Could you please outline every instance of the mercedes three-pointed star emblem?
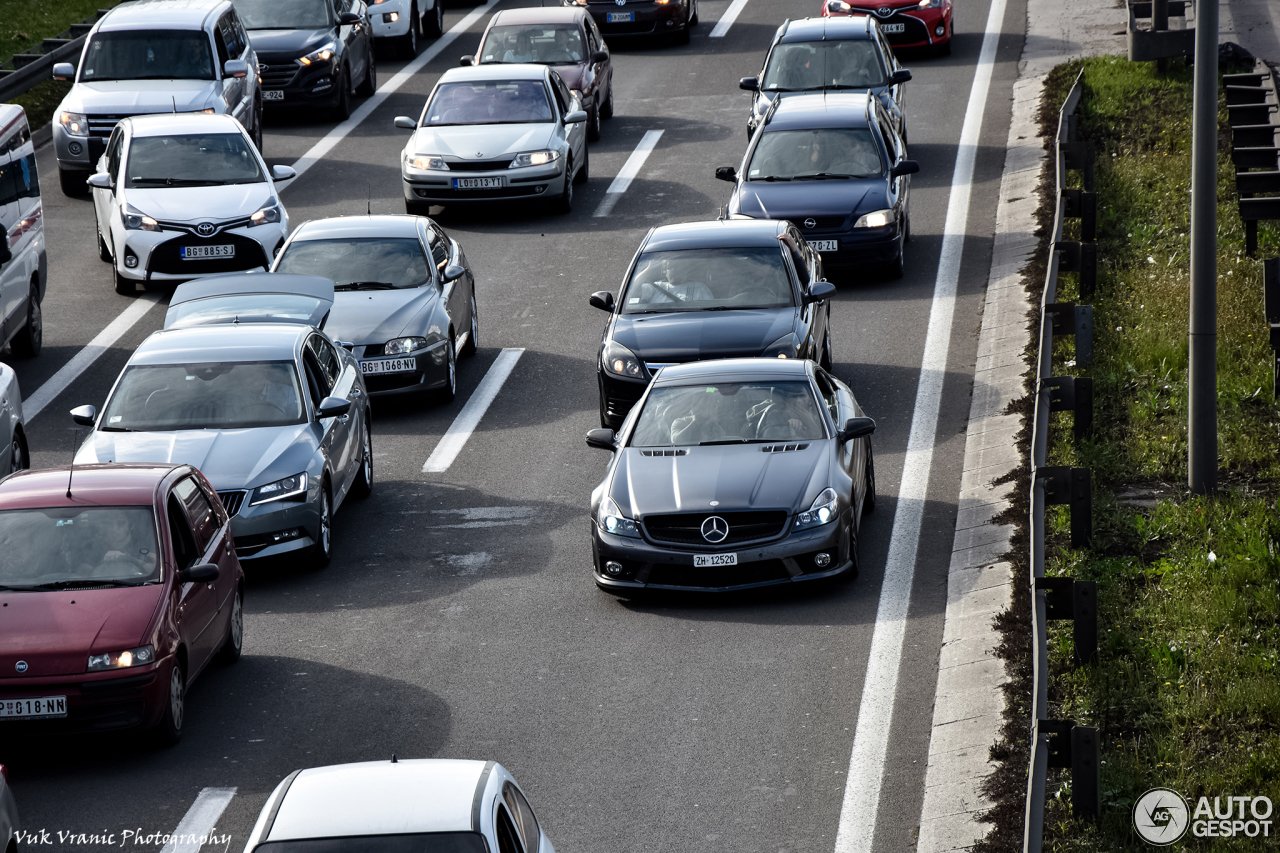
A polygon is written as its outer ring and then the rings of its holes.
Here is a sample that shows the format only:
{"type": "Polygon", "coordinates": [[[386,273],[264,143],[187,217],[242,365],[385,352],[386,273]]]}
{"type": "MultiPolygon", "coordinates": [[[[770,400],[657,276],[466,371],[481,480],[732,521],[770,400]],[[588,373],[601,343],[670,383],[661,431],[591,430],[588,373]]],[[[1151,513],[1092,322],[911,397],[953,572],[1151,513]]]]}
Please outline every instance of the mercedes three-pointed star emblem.
{"type": "Polygon", "coordinates": [[[710,516],[701,524],[701,534],[706,541],[712,544],[718,544],[722,542],[727,538],[729,531],[729,527],[726,521],[722,517],[716,516],[710,516]]]}

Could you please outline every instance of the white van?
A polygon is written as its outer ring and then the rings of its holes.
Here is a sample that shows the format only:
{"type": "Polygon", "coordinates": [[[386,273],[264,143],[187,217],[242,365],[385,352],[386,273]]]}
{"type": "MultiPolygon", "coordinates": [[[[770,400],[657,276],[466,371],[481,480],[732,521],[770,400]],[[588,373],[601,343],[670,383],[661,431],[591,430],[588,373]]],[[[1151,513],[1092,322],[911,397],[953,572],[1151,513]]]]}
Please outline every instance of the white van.
{"type": "Polygon", "coordinates": [[[0,104],[0,230],[7,238],[0,241],[0,346],[8,342],[17,356],[32,357],[39,355],[42,343],[42,321],[40,304],[44,296],[47,280],[47,263],[41,195],[36,166],[36,158],[30,130],[24,110],[18,105],[0,104]]]}

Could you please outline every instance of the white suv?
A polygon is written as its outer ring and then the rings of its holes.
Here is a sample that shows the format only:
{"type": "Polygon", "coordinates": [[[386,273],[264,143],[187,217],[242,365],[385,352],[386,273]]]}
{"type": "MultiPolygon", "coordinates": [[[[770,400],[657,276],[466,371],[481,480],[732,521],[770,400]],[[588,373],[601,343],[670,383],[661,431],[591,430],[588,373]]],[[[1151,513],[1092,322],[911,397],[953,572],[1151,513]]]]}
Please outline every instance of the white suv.
{"type": "MultiPolygon", "coordinates": [[[[41,303],[47,283],[47,266],[42,203],[31,134],[25,113],[20,106],[0,103],[0,234],[6,239],[0,239],[0,347],[9,342],[15,355],[33,357],[39,354],[42,343],[41,303]]],[[[4,407],[0,405],[0,426],[4,423],[4,407]]]]}
{"type": "Polygon", "coordinates": [[[68,197],[88,194],[86,183],[115,125],[122,118],[140,114],[198,112],[232,115],[248,130],[259,149],[262,139],[262,100],[257,76],[258,59],[230,0],[134,0],[111,9],[88,33],[78,69],[70,63],[57,63],[52,71],[55,79],[76,81],[55,115],[53,134],[62,190],[68,197]]]}

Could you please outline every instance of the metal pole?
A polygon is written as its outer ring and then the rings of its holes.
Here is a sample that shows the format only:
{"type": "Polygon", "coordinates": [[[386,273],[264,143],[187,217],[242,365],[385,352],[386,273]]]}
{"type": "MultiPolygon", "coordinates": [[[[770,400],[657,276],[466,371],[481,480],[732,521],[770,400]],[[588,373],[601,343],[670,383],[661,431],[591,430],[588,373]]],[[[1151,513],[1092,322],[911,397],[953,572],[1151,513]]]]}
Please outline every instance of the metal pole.
{"type": "Polygon", "coordinates": [[[1189,355],[1188,484],[1192,492],[1202,494],[1214,491],[1217,476],[1216,383],[1216,279],[1217,273],[1216,196],[1218,102],[1218,0],[1199,0],[1196,5],[1195,32],[1191,230],[1189,355]]]}
{"type": "Polygon", "coordinates": [[[1152,31],[1167,31],[1169,28],[1168,0],[1153,0],[1152,7],[1152,31]]]}

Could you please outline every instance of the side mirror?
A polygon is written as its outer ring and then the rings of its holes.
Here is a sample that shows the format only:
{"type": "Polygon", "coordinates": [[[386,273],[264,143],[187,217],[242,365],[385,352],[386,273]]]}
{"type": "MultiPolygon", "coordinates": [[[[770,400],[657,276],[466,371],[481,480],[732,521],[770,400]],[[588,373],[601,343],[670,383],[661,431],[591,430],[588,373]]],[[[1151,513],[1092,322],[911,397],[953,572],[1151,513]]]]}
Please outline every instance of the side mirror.
{"type": "Polygon", "coordinates": [[[350,12],[346,12],[339,15],[338,20],[339,25],[347,26],[359,24],[361,23],[361,16],[355,13],[350,12]]]}
{"type": "Polygon", "coordinates": [[[471,55],[464,55],[460,57],[459,64],[460,67],[468,67],[474,65],[474,57],[471,55]]]}
{"type": "Polygon", "coordinates": [[[568,112],[564,119],[566,125],[586,122],[588,117],[586,112],[580,109],[568,112]]]}
{"type": "Polygon", "coordinates": [[[463,277],[466,273],[466,268],[458,264],[448,263],[441,274],[441,281],[447,283],[463,277]]]}
{"type": "Polygon", "coordinates": [[[104,189],[112,189],[113,185],[109,173],[97,173],[90,176],[87,180],[89,187],[104,189]]]}
{"type": "Polygon", "coordinates": [[[329,396],[322,400],[317,408],[317,418],[321,419],[343,415],[348,413],[352,406],[351,401],[342,397],[329,396]]]}
{"type": "Polygon", "coordinates": [[[759,91],[759,81],[757,77],[751,76],[753,77],[744,77],[740,79],[739,86],[740,89],[748,91],[759,91]]]}
{"type": "Polygon", "coordinates": [[[223,74],[225,78],[243,78],[247,76],[248,72],[248,64],[244,60],[232,59],[225,62],[223,68],[223,74]]]}
{"type": "Polygon", "coordinates": [[[76,68],[72,63],[66,62],[61,62],[53,64],[52,75],[53,79],[63,81],[73,79],[76,73],[76,68]]]}
{"type": "Polygon", "coordinates": [[[840,431],[838,437],[839,441],[843,443],[852,439],[868,436],[874,433],[876,426],[875,421],[868,417],[855,417],[847,420],[844,426],[840,431]]]}
{"type": "Polygon", "coordinates": [[[850,14],[852,11],[852,6],[843,0],[829,0],[826,6],[828,13],[845,14],[850,14]]]}
{"type": "Polygon", "coordinates": [[[824,280],[815,282],[810,285],[806,292],[806,302],[812,303],[819,302],[828,298],[836,293],[836,288],[834,284],[824,280]]]}
{"type": "Polygon", "coordinates": [[[177,577],[178,581],[182,583],[206,583],[216,581],[220,574],[219,566],[212,563],[203,563],[190,566],[179,571],[177,577]]]}
{"type": "Polygon", "coordinates": [[[920,168],[917,161],[904,159],[893,165],[890,170],[890,175],[895,178],[901,176],[914,174],[919,172],[920,168]]]}
{"type": "Polygon", "coordinates": [[[891,76],[890,81],[891,85],[896,85],[908,82],[913,78],[912,72],[908,69],[897,69],[891,76]]]}
{"type": "Polygon", "coordinates": [[[394,126],[399,129],[416,130],[417,124],[416,120],[408,116],[397,116],[394,120],[394,126]]]}
{"type": "Polygon", "coordinates": [[[730,166],[716,167],[715,174],[716,179],[731,182],[736,182],[737,178],[736,168],[730,166]]]}
{"type": "Polygon", "coordinates": [[[603,63],[609,61],[610,55],[609,53],[603,50],[597,50],[591,54],[591,63],[596,64],[603,63]]]}
{"type": "Polygon", "coordinates": [[[81,426],[93,426],[96,420],[96,407],[89,405],[85,405],[72,409],[70,412],[73,422],[81,426]]]}
{"type": "Polygon", "coordinates": [[[271,173],[274,181],[283,181],[293,179],[297,174],[296,170],[289,166],[283,165],[276,165],[271,167],[271,173]]]}
{"type": "MultiPolygon", "coordinates": [[[[9,247],[7,238],[0,240],[0,266],[9,263],[13,257],[11,249],[9,247]]],[[[0,228],[4,227],[3,223],[0,223],[0,228]]]]}
{"type": "Polygon", "coordinates": [[[601,310],[612,312],[615,306],[614,295],[608,291],[600,291],[591,294],[589,298],[590,305],[601,310]]]}
{"type": "Polygon", "coordinates": [[[608,450],[612,452],[616,449],[615,442],[615,431],[605,428],[598,428],[587,431],[586,440],[587,445],[592,448],[608,450]]]}

